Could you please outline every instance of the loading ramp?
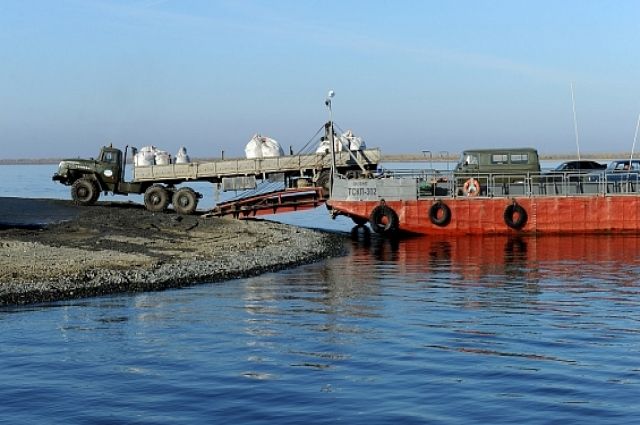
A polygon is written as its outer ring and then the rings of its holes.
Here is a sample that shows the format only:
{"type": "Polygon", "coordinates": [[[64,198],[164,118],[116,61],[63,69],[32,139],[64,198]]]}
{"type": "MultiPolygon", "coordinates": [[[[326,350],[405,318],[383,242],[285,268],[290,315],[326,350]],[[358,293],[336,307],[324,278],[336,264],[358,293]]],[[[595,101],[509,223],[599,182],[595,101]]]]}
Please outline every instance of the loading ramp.
{"type": "Polygon", "coordinates": [[[306,188],[292,188],[274,191],[245,197],[224,202],[218,204],[211,210],[205,214],[205,217],[221,217],[228,216],[239,219],[245,219],[265,215],[306,210],[315,208],[325,203],[327,199],[325,195],[326,189],[322,187],[308,187],[306,188]]]}

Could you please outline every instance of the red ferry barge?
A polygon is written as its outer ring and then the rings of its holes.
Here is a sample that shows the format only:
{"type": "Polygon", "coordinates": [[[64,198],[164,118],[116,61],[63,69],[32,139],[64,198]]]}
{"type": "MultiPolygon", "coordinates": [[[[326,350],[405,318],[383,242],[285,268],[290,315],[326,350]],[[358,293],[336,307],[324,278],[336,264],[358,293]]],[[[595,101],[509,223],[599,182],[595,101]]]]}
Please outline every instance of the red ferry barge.
{"type": "Polygon", "coordinates": [[[543,173],[454,175],[435,171],[421,171],[413,173],[387,172],[374,177],[350,179],[335,174],[330,197],[326,204],[333,215],[346,215],[361,225],[368,222],[374,231],[385,234],[400,232],[431,235],[452,235],[571,234],[622,233],[640,233],[640,182],[637,174],[626,174],[624,178],[610,176],[604,172],[597,175],[564,174],[551,176],[543,173]]]}

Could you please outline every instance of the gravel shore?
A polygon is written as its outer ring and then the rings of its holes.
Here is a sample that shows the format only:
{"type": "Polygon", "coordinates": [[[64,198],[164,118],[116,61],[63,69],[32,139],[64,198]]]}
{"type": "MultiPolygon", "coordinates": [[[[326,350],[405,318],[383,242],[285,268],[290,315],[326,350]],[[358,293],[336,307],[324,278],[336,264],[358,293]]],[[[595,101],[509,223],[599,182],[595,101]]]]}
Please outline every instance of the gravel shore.
{"type": "Polygon", "coordinates": [[[341,254],[344,249],[344,238],[339,235],[321,232],[265,221],[250,221],[192,216],[180,216],[170,213],[151,213],[137,205],[112,203],[88,207],[75,207],[64,201],[50,201],[52,205],[71,211],[65,222],[47,225],[41,229],[19,228],[5,228],[0,231],[0,305],[35,303],[116,293],[151,291],[250,276],[316,261],[341,254]]]}

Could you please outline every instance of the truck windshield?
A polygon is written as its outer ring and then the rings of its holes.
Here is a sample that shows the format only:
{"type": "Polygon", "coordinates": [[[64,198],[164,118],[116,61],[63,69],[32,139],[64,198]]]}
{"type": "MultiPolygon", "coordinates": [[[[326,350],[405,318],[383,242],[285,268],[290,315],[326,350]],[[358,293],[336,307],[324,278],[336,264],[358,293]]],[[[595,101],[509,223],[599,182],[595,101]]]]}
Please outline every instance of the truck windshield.
{"type": "Polygon", "coordinates": [[[108,151],[103,153],[103,162],[115,163],[117,161],[113,152],[108,151]]]}

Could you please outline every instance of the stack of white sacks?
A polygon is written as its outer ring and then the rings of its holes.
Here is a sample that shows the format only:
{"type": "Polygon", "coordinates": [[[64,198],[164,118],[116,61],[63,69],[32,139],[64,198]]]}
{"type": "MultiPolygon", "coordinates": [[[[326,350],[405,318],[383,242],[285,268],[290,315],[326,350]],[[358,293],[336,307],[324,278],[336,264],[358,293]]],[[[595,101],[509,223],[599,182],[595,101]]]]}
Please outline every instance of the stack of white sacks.
{"type": "MultiPolygon", "coordinates": [[[[191,162],[186,149],[184,146],[179,149],[174,160],[168,152],[161,150],[154,146],[144,146],[134,156],[134,166],[141,166],[162,165],[173,164],[183,164],[191,162]]],[[[283,156],[284,152],[279,143],[275,140],[269,137],[255,134],[248,143],[245,148],[246,159],[273,157],[283,156]]]]}
{"type": "Polygon", "coordinates": [[[161,150],[153,146],[144,146],[134,156],[134,166],[168,165],[173,163],[180,164],[189,163],[190,159],[186,151],[186,147],[181,147],[173,161],[171,156],[167,151],[161,150]]]}
{"type": "MultiPolygon", "coordinates": [[[[354,135],[351,130],[348,130],[341,135],[336,135],[334,138],[334,148],[336,152],[339,152],[348,150],[355,151],[365,149],[366,145],[362,138],[354,135]]],[[[330,140],[322,139],[315,153],[322,154],[330,153],[331,145],[330,140]]]]}

